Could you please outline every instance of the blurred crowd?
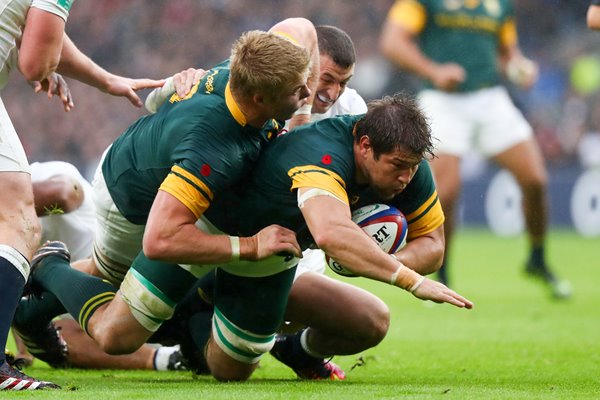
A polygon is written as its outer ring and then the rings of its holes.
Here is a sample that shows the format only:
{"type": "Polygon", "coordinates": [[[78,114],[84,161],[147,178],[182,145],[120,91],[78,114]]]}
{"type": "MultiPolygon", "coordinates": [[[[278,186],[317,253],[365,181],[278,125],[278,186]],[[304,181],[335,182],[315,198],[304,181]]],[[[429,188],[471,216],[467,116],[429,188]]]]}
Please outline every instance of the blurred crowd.
{"type": "MultiPolygon", "coordinates": [[[[102,66],[115,73],[132,77],[163,78],[190,66],[209,67],[228,57],[231,43],[244,31],[252,29],[267,29],[276,22],[287,17],[300,16],[308,18],[316,24],[333,24],[347,31],[354,40],[357,51],[357,69],[351,84],[367,99],[402,90],[414,93],[418,86],[415,78],[397,71],[379,55],[377,42],[380,29],[393,0],[356,1],[352,0],[177,0],[173,1],[123,0],[75,2],[66,29],[77,46],[102,66]]],[[[586,31],[584,15],[590,0],[515,0],[521,45],[525,53],[540,63],[541,75],[538,83],[529,93],[512,89],[512,94],[533,125],[547,160],[551,164],[600,162],[585,152],[600,136],[600,34],[586,31]]],[[[34,95],[31,89],[19,74],[13,74],[10,83],[3,93],[3,98],[31,162],[58,159],[74,163],[89,177],[105,147],[144,111],[132,108],[125,99],[112,98],[75,82],[69,82],[75,98],[75,108],[65,117],[58,101],[49,101],[42,95],[34,95]]]]}

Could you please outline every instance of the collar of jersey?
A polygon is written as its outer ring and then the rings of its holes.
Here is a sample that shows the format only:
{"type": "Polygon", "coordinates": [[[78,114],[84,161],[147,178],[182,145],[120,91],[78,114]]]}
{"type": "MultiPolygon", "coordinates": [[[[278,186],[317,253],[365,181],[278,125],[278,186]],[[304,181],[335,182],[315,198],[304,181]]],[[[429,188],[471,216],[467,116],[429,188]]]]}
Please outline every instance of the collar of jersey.
{"type": "Polygon", "coordinates": [[[226,104],[229,110],[234,118],[241,126],[245,126],[247,123],[246,119],[241,110],[239,106],[233,97],[230,89],[229,82],[227,82],[225,90],[225,98],[226,104]]]}

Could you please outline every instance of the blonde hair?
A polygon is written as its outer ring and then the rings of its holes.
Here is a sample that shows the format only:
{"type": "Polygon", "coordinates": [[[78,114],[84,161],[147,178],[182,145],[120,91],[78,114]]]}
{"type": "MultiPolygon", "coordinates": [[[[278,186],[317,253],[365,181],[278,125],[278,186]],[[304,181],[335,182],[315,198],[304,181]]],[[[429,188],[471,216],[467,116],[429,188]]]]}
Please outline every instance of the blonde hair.
{"type": "Polygon", "coordinates": [[[230,86],[232,91],[244,97],[251,96],[258,93],[275,100],[283,93],[290,91],[296,85],[308,71],[310,64],[310,55],[307,49],[294,43],[289,39],[274,33],[256,30],[245,32],[232,46],[230,70],[230,86]]]}

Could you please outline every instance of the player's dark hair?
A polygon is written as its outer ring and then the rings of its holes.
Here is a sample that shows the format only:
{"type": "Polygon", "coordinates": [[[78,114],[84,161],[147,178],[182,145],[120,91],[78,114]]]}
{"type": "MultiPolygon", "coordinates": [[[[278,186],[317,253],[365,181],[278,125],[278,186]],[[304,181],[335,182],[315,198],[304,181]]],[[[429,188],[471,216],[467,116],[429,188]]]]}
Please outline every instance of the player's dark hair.
{"type": "Polygon", "coordinates": [[[430,126],[424,114],[417,104],[414,98],[402,93],[398,93],[392,96],[387,96],[381,99],[370,101],[368,105],[368,110],[364,117],[357,123],[355,140],[358,142],[361,137],[366,135],[369,139],[376,159],[382,154],[388,154],[400,148],[423,158],[433,155],[433,143],[430,126]]]}
{"type": "Polygon", "coordinates": [[[319,50],[321,54],[328,55],[333,61],[338,66],[345,69],[350,67],[356,63],[356,57],[354,45],[351,39],[346,32],[336,27],[328,25],[321,25],[315,27],[317,33],[319,50]]]}

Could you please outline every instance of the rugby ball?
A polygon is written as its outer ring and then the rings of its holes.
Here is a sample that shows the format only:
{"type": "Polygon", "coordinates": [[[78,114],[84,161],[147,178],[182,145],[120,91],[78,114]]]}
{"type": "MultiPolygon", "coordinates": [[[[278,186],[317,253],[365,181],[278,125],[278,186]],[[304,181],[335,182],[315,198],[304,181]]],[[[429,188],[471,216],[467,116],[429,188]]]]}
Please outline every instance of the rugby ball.
{"type": "MultiPolygon", "coordinates": [[[[403,213],[395,207],[384,204],[372,204],[360,208],[352,212],[352,220],[368,235],[378,244],[381,249],[389,254],[395,253],[405,245],[408,232],[408,223],[403,213]]],[[[350,271],[330,257],[326,255],[326,260],[329,267],[335,272],[341,275],[349,277],[358,276],[350,271]]]]}

